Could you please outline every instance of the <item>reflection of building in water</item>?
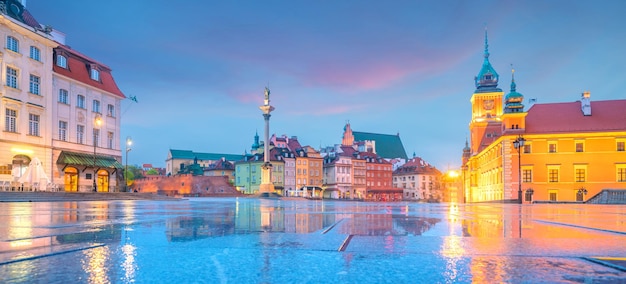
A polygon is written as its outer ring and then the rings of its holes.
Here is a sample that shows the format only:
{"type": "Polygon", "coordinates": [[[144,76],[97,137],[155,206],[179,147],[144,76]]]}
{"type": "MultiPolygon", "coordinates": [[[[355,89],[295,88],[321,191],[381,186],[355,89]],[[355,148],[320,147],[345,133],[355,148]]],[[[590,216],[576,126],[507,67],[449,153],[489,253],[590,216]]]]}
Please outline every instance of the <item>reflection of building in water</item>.
{"type": "Polygon", "coordinates": [[[316,202],[314,207],[310,208],[312,212],[297,213],[303,211],[298,211],[297,207],[298,203],[296,202],[285,208],[286,213],[284,218],[285,226],[285,233],[309,233],[317,231],[330,226],[335,223],[336,217],[334,214],[322,214],[324,206],[323,202],[316,202]]]}
{"type": "Polygon", "coordinates": [[[254,202],[238,202],[236,207],[235,224],[236,231],[240,233],[266,231],[290,233],[310,233],[320,230],[333,224],[336,219],[336,215],[332,214],[322,214],[323,208],[322,201],[311,207],[309,213],[304,213],[296,207],[303,204],[299,202],[287,203],[282,206],[276,206],[273,201],[265,203],[261,198],[260,203],[254,202]]]}
{"type": "Polygon", "coordinates": [[[399,235],[405,235],[409,234],[416,235],[420,235],[429,230],[440,221],[440,219],[434,218],[415,217],[397,214],[355,214],[349,217],[352,219],[349,225],[343,225],[340,230],[341,233],[348,234],[366,236],[399,235]]]}
{"type": "Polygon", "coordinates": [[[183,174],[174,176],[151,176],[144,178],[135,180],[132,186],[133,190],[149,193],[156,193],[162,195],[196,197],[219,196],[238,196],[242,195],[229,183],[227,176],[196,176],[189,174],[183,174]]]}
{"type": "Polygon", "coordinates": [[[266,200],[259,199],[260,204],[256,202],[237,202],[235,214],[235,229],[237,233],[258,232],[262,231],[281,232],[285,232],[284,223],[284,211],[282,207],[272,206],[273,203],[264,204],[266,200]]]}
{"type": "Polygon", "coordinates": [[[204,238],[219,236],[230,235],[234,233],[235,222],[234,221],[234,212],[225,212],[222,214],[216,214],[211,217],[197,217],[185,216],[176,218],[172,220],[168,220],[166,224],[166,234],[168,241],[191,241],[204,238]]]}

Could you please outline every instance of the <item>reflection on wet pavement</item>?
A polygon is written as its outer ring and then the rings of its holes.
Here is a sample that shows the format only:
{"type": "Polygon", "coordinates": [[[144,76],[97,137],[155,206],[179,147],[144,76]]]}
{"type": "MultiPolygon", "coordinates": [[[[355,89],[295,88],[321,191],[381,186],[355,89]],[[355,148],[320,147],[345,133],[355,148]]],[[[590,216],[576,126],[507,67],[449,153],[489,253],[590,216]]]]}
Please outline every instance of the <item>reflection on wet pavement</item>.
{"type": "Polygon", "coordinates": [[[180,201],[101,201],[77,202],[0,203],[0,282],[11,283],[36,282],[84,282],[89,283],[252,282],[256,283],[359,282],[440,283],[479,282],[626,282],[626,274],[620,265],[626,252],[626,209],[621,206],[606,206],[575,204],[462,204],[378,203],[335,201],[234,198],[210,199],[199,198],[180,201]]]}

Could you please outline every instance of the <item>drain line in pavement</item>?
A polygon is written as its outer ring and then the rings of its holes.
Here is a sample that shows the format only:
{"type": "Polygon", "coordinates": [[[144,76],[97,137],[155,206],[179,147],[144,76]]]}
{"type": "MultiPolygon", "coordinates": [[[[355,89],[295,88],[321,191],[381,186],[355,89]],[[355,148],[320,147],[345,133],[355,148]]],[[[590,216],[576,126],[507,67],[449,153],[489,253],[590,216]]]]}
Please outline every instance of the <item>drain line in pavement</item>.
{"type": "Polygon", "coordinates": [[[342,252],[345,251],[345,250],[349,244],[354,235],[350,234],[350,236],[349,234],[345,240],[344,240],[342,244],[338,250],[338,251],[342,252]]]}

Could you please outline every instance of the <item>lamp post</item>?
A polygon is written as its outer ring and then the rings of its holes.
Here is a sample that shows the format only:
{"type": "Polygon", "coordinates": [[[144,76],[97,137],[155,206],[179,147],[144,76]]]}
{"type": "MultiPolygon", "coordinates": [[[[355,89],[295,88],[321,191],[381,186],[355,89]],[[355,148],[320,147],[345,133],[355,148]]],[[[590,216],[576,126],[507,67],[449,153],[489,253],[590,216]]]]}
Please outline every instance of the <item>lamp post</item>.
{"type": "Polygon", "coordinates": [[[97,193],[97,182],[96,180],[97,176],[96,159],[96,155],[97,139],[100,137],[96,134],[99,130],[102,123],[101,117],[100,116],[96,116],[94,121],[93,132],[93,144],[94,148],[93,163],[93,178],[92,176],[93,182],[93,191],[97,193]]]}
{"type": "Polygon", "coordinates": [[[131,145],[132,147],[132,140],[130,136],[128,136],[126,140],[126,157],[125,162],[126,160],[124,176],[125,176],[125,184],[124,188],[127,193],[128,191],[128,152],[132,150],[131,145]]]}
{"type": "Polygon", "coordinates": [[[514,148],[517,149],[518,155],[518,203],[521,204],[523,203],[522,198],[522,185],[521,166],[521,155],[522,151],[521,150],[523,147],[526,140],[523,138],[521,134],[513,141],[514,148]]]}

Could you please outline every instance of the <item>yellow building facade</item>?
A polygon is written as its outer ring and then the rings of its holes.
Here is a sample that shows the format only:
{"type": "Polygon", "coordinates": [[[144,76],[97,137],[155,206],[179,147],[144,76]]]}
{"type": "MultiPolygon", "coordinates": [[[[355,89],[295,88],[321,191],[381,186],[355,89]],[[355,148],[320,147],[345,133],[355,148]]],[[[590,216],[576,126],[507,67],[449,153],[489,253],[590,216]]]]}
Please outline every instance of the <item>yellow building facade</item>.
{"type": "Polygon", "coordinates": [[[497,88],[498,76],[488,61],[487,40],[485,36],[485,61],[476,81],[476,90],[471,98],[472,108],[472,119],[469,126],[471,143],[464,148],[462,172],[464,197],[466,202],[513,201],[526,203],[539,201],[554,202],[584,202],[606,189],[626,189],[626,111],[626,100],[591,101],[591,94],[586,91],[578,101],[559,103],[535,104],[524,112],[523,96],[517,92],[513,75],[510,93],[503,97],[504,92],[497,88]],[[517,140],[524,143],[515,145],[517,140]]]}

